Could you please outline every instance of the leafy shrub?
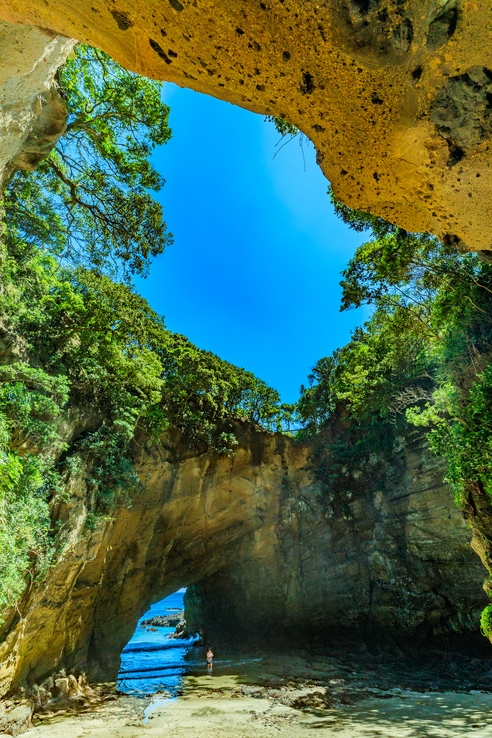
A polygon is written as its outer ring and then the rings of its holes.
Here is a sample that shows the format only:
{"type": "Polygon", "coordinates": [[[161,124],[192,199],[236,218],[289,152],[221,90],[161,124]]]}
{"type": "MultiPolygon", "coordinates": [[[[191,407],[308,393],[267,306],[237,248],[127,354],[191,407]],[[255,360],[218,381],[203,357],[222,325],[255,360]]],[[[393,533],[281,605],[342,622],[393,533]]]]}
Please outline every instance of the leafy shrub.
{"type": "Polygon", "coordinates": [[[480,621],[480,625],[481,631],[484,636],[488,638],[492,638],[492,605],[487,605],[484,609],[481,614],[480,621]]]}
{"type": "Polygon", "coordinates": [[[16,601],[24,589],[26,573],[33,579],[42,577],[53,559],[54,548],[50,530],[51,524],[48,500],[60,490],[60,479],[54,467],[53,454],[62,449],[55,422],[66,399],[66,383],[58,378],[51,377],[41,370],[19,362],[6,367],[0,367],[0,581],[0,610],[16,601]]]}

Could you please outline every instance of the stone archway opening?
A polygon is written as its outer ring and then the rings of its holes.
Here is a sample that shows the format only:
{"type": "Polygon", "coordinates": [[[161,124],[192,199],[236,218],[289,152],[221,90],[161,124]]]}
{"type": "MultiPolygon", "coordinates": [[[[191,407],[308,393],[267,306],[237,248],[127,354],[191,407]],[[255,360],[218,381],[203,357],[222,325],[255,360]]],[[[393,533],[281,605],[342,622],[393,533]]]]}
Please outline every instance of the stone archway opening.
{"type": "Polygon", "coordinates": [[[175,592],[153,604],[140,618],[131,638],[122,650],[117,680],[118,690],[126,694],[143,697],[158,694],[164,699],[174,696],[180,687],[181,679],[187,668],[192,667],[196,657],[193,649],[199,641],[199,636],[191,633],[187,630],[184,615],[184,596],[187,588],[181,588],[175,592]]]}

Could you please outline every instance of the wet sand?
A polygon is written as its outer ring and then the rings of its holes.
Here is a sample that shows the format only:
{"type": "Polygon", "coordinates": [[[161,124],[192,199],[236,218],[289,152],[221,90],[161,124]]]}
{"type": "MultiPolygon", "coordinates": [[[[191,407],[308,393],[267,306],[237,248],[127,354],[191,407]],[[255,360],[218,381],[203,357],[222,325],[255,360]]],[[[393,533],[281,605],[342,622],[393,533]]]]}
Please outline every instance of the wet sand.
{"type": "Polygon", "coordinates": [[[156,699],[153,704],[138,698],[122,697],[85,713],[52,719],[33,728],[26,734],[27,738],[141,738],[153,736],[179,738],[256,738],[260,736],[277,736],[281,738],[297,738],[313,735],[313,731],[342,738],[462,738],[469,735],[479,738],[492,738],[492,693],[429,692],[423,693],[396,689],[383,692],[374,691],[378,696],[361,698],[352,703],[329,706],[326,689],[315,685],[292,685],[273,688],[253,687],[239,675],[229,675],[184,677],[182,694],[175,700],[156,699]],[[148,723],[143,724],[145,707],[148,723]]]}

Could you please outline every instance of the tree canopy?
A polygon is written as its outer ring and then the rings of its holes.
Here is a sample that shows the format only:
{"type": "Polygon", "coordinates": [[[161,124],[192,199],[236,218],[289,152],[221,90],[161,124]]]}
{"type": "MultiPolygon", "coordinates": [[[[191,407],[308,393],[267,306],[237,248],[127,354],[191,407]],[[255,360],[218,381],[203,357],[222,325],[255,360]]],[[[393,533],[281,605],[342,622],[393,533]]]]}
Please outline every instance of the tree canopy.
{"type": "Polygon", "coordinates": [[[350,210],[332,196],[337,212],[352,227],[361,232],[369,230],[370,240],[359,248],[342,275],[342,310],[368,303],[373,309],[372,317],[354,333],[351,341],[331,356],[321,359],[312,372],[309,386],[303,387],[298,409],[308,434],[314,434],[327,425],[341,408],[351,419],[351,433],[357,427],[361,438],[372,426],[379,435],[384,424],[402,427],[405,423],[426,428],[431,447],[448,461],[447,479],[454,487],[459,505],[464,505],[471,485],[481,485],[492,496],[492,374],[490,362],[492,354],[492,266],[482,261],[474,254],[459,254],[455,248],[425,234],[410,234],[369,214],[350,210]]]}
{"type": "Polygon", "coordinates": [[[129,280],[133,274],[145,275],[150,259],[160,254],[172,241],[163,218],[162,207],[154,196],[163,186],[164,180],[152,165],[151,155],[156,146],[164,145],[172,137],[168,124],[169,108],[161,100],[162,84],[127,71],[101,51],[80,44],[75,47],[74,56],[59,72],[58,83],[68,111],[67,128],[55,148],[34,172],[17,171],[4,194],[6,233],[12,251],[16,241],[48,250],[66,263],[82,264],[129,280]]]}

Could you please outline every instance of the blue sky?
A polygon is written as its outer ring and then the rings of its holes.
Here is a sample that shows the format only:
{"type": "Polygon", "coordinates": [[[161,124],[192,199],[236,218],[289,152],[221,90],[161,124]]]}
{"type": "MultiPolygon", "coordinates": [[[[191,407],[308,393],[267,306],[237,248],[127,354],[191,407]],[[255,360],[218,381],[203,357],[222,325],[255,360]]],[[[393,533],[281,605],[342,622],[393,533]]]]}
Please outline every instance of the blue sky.
{"type": "Polygon", "coordinates": [[[154,164],[168,181],[158,197],[164,206],[168,229],[174,234],[175,244],[153,263],[149,278],[137,282],[137,290],[148,299],[155,310],[165,316],[168,328],[188,336],[195,344],[249,370],[279,390],[284,401],[291,402],[298,398],[299,387],[317,360],[348,341],[352,329],[364,320],[361,311],[339,312],[340,295],[339,274],[364,237],[348,229],[334,214],[326,193],[327,183],[316,163],[313,146],[305,139],[302,151],[296,138],[275,155],[279,134],[264,118],[224,102],[167,84],[163,95],[171,108],[172,140],[155,154],[154,164]]]}

